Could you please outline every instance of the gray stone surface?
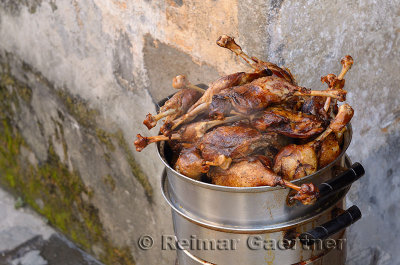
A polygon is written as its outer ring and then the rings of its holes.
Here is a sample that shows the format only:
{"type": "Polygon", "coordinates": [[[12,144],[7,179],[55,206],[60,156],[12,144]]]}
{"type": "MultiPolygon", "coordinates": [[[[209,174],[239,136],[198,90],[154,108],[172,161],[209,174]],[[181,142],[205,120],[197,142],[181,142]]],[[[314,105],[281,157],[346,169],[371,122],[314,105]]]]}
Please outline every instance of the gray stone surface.
{"type": "Polygon", "coordinates": [[[11,195],[0,189],[0,216],[3,218],[0,218],[0,252],[2,252],[13,249],[32,238],[36,236],[40,236],[47,240],[51,235],[55,233],[53,229],[46,225],[45,220],[28,208],[22,208],[18,210],[15,209],[15,200],[11,195]]]}
{"type": "Polygon", "coordinates": [[[149,91],[156,103],[157,102],[177,91],[172,88],[172,78],[180,74],[184,75],[194,84],[200,84],[198,83],[208,84],[218,78],[218,74],[217,70],[209,66],[205,62],[201,65],[195,64],[188,54],[182,52],[177,49],[162,43],[154,39],[150,35],[146,35],[145,38],[143,53],[145,66],[147,70],[148,76],[150,82],[149,91]]]}
{"type": "Polygon", "coordinates": [[[317,88],[325,87],[319,82],[319,77],[332,72],[338,74],[340,70],[339,58],[346,54],[351,54],[356,62],[346,77],[346,86],[349,92],[347,101],[355,108],[355,115],[352,122],[354,133],[353,141],[349,149],[349,155],[353,161],[360,161],[366,168],[366,176],[353,187],[348,198],[348,205],[357,204],[363,212],[364,218],[349,230],[349,264],[399,264],[400,260],[397,254],[398,247],[396,243],[400,234],[400,215],[398,203],[400,199],[399,170],[399,139],[400,135],[399,112],[400,100],[399,87],[400,77],[397,73],[400,68],[399,58],[400,54],[400,24],[399,15],[400,9],[398,1],[379,3],[375,1],[302,1],[294,2],[284,1],[280,7],[277,21],[267,22],[268,35],[264,38],[272,40],[270,46],[265,52],[271,61],[284,62],[293,72],[301,85],[317,88]]]}
{"type": "Polygon", "coordinates": [[[0,189],[0,224],[0,264],[3,265],[100,265],[102,264],[81,250],[71,242],[50,227],[46,220],[30,209],[26,207],[16,209],[18,201],[13,198],[10,194],[0,189]]]}
{"type": "MultiPolygon", "coordinates": [[[[24,105],[15,121],[31,149],[20,151],[30,164],[37,165],[46,161],[49,137],[62,162],[79,173],[85,185],[93,191],[93,198],[85,198],[97,209],[105,234],[116,245],[129,248],[137,264],[173,263],[174,253],[160,250],[159,245],[146,252],[139,250],[135,242],[142,233],[159,237],[163,233],[172,234],[169,210],[158,189],[162,166],[157,159],[154,147],[149,147],[141,153],[135,153],[131,143],[137,133],[150,134],[141,123],[146,113],[155,111],[154,102],[173,91],[170,86],[171,78],[178,74],[187,74],[192,82],[206,83],[218,74],[244,70],[249,68],[227,50],[216,47],[215,41],[219,35],[225,33],[234,35],[247,53],[290,67],[301,85],[319,89],[325,86],[319,82],[322,75],[340,72],[340,57],[350,53],[356,62],[346,78],[348,101],[356,111],[353,121],[354,135],[349,153],[353,161],[361,161],[367,169],[367,175],[351,189],[347,204],[358,204],[363,212],[364,218],[349,231],[349,264],[400,264],[395,242],[400,234],[398,202],[400,198],[398,161],[400,128],[399,90],[400,2],[368,0],[358,1],[320,1],[310,0],[294,1],[274,0],[234,1],[228,0],[208,1],[196,0],[174,1],[125,1],[7,1],[0,1],[0,53],[9,52],[16,63],[12,69],[15,76],[29,84],[33,90],[32,103],[24,105]],[[64,91],[78,100],[86,104],[97,113],[95,126],[108,133],[121,132],[129,147],[124,149],[112,138],[115,151],[109,152],[106,145],[91,131],[52,93],[53,89],[57,91],[64,91]],[[132,158],[140,165],[147,177],[147,181],[136,177],[129,165],[132,158]],[[62,124],[68,153],[64,153],[63,141],[56,138],[57,124],[62,124]],[[47,86],[38,81],[38,76],[24,71],[23,64],[28,65],[48,81],[47,86]]],[[[102,251],[94,245],[92,251],[101,257],[102,251]]]]}

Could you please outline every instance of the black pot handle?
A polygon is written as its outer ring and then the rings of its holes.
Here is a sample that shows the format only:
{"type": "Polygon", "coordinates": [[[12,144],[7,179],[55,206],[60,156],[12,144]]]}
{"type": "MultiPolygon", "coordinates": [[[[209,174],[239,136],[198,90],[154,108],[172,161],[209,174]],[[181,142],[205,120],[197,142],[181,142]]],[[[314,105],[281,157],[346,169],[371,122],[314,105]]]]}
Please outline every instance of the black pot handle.
{"type": "Polygon", "coordinates": [[[305,245],[311,245],[317,242],[317,241],[325,239],[349,226],[359,220],[362,216],[360,209],[354,205],[348,209],[343,213],[332,220],[313,229],[313,230],[303,233],[299,236],[300,242],[305,245]]]}
{"type": "Polygon", "coordinates": [[[356,162],[347,170],[343,172],[334,178],[326,182],[322,183],[318,186],[319,192],[319,199],[321,199],[329,196],[347,187],[360,178],[365,174],[365,171],[363,167],[360,163],[356,162]]]}

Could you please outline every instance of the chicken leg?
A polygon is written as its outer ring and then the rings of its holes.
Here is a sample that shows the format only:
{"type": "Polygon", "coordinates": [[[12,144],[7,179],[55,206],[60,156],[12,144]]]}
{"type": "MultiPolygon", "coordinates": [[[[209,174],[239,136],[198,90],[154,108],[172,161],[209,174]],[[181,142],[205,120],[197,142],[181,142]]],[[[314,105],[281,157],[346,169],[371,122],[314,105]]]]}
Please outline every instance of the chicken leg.
{"type": "Polygon", "coordinates": [[[160,109],[159,113],[157,115],[147,114],[145,119],[142,123],[149,129],[154,128],[159,120],[165,117],[168,117],[167,122],[176,118],[183,114],[201,97],[202,93],[196,90],[192,89],[182,89],[176,93],[169,99],[165,103],[160,109]]]}
{"type": "MultiPolygon", "coordinates": [[[[344,86],[344,81],[343,79],[345,75],[351,68],[354,62],[353,59],[350,55],[346,55],[345,57],[341,59],[342,68],[341,72],[337,78],[336,77],[335,75],[327,75],[326,77],[322,77],[321,80],[322,82],[326,82],[331,89],[342,89],[344,86]]],[[[331,98],[327,98],[325,102],[324,108],[325,112],[327,112],[330,106],[331,100],[331,98]]]]}
{"type": "Polygon", "coordinates": [[[234,187],[246,187],[269,186],[273,187],[278,185],[296,190],[297,194],[292,199],[298,200],[305,204],[311,204],[318,198],[318,189],[312,184],[303,184],[302,186],[298,186],[284,179],[272,171],[269,166],[267,158],[260,155],[258,156],[252,156],[237,162],[234,162],[229,168],[225,170],[219,167],[211,167],[207,175],[211,178],[213,184],[234,187]]]}
{"type": "Polygon", "coordinates": [[[327,90],[323,91],[317,90],[311,90],[306,88],[293,85],[281,78],[273,76],[266,76],[258,79],[248,84],[243,85],[224,90],[213,96],[209,113],[210,117],[220,119],[231,112],[233,110],[243,114],[250,114],[261,110],[273,104],[279,104],[291,101],[297,101],[298,96],[313,96],[332,97],[344,102],[346,95],[346,91],[342,90],[327,90]]]}
{"type": "Polygon", "coordinates": [[[187,80],[186,76],[182,75],[177,75],[179,76],[174,77],[172,85],[174,89],[184,89],[184,88],[188,89],[188,88],[199,91],[200,93],[204,94],[205,90],[197,86],[192,84],[187,80]]]}
{"type": "Polygon", "coordinates": [[[293,138],[308,138],[317,134],[321,133],[324,129],[324,122],[317,117],[316,116],[307,114],[289,109],[280,108],[276,107],[270,107],[264,111],[256,118],[251,120],[251,124],[256,128],[261,131],[270,131],[274,132],[293,138]]]}
{"type": "Polygon", "coordinates": [[[202,97],[194,104],[190,107],[186,114],[175,120],[169,123],[165,124],[166,129],[164,134],[168,135],[171,131],[175,129],[179,126],[184,123],[189,122],[195,118],[200,114],[206,111],[211,103],[213,95],[214,95],[225,89],[236,86],[245,84],[250,82],[258,78],[266,76],[269,74],[267,71],[260,71],[262,72],[250,73],[240,72],[229,75],[222,77],[211,83],[208,89],[204,93],[202,97]]]}
{"type": "Polygon", "coordinates": [[[185,142],[194,142],[201,138],[208,130],[219,125],[233,122],[245,119],[242,115],[237,115],[235,116],[227,117],[226,119],[222,120],[201,121],[199,122],[191,123],[183,127],[177,132],[174,133],[169,136],[161,135],[146,137],[141,136],[143,135],[137,134],[137,139],[134,143],[137,151],[141,151],[148,145],[152,143],[163,141],[172,140],[177,140],[185,142]]]}
{"type": "Polygon", "coordinates": [[[265,69],[269,69],[273,74],[281,78],[283,78],[290,83],[295,84],[295,81],[293,77],[290,72],[283,69],[272,63],[268,62],[262,61],[255,57],[251,57],[244,53],[240,46],[236,43],[232,37],[225,35],[221,35],[218,39],[216,43],[221,47],[228,49],[244,60],[254,69],[258,71],[265,69]]]}
{"type": "Polygon", "coordinates": [[[275,158],[274,166],[273,168],[276,173],[283,176],[285,179],[289,180],[298,179],[317,171],[318,167],[318,161],[317,150],[320,146],[322,141],[332,132],[339,132],[346,126],[353,116],[354,110],[347,104],[340,106],[337,115],[326,130],[314,140],[306,144],[302,145],[291,144],[281,149],[275,158]]]}

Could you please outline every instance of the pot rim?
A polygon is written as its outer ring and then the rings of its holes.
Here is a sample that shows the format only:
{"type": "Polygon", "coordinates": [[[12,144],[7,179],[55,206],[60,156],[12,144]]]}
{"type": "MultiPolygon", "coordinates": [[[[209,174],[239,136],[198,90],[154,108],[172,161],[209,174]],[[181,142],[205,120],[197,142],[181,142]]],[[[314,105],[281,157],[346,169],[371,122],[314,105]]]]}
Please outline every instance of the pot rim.
{"type": "MultiPolygon", "coordinates": [[[[204,182],[192,179],[174,170],[169,164],[166,160],[163,154],[160,152],[164,150],[164,142],[157,142],[157,154],[160,159],[164,164],[167,169],[173,172],[175,176],[177,176],[183,180],[192,184],[208,189],[216,190],[224,192],[229,192],[250,193],[272,191],[274,190],[285,189],[285,187],[276,186],[274,187],[269,186],[249,187],[236,187],[222,186],[204,182]]],[[[318,170],[312,174],[299,179],[293,180],[289,182],[293,183],[298,185],[311,180],[316,176],[331,168],[335,164],[341,159],[346,152],[351,142],[353,133],[351,124],[349,123],[346,127],[345,137],[342,150],[339,156],[333,161],[324,167],[318,170]]]]}
{"type": "MultiPolygon", "coordinates": [[[[197,225],[213,230],[223,232],[241,234],[258,234],[276,232],[293,228],[305,223],[311,222],[320,216],[326,213],[336,206],[340,201],[344,199],[351,186],[347,187],[347,188],[340,192],[340,196],[336,197],[336,200],[327,202],[323,205],[311,213],[301,217],[285,222],[269,225],[262,228],[259,227],[255,228],[244,227],[246,228],[240,228],[236,226],[232,227],[226,226],[213,222],[208,222],[205,220],[198,220],[194,217],[190,216],[190,213],[187,213],[175,206],[171,200],[169,192],[167,183],[168,179],[166,169],[164,169],[162,174],[161,183],[161,189],[162,195],[168,204],[174,212],[189,221],[197,225]]],[[[350,162],[350,160],[346,155],[346,160],[350,162]]]]}

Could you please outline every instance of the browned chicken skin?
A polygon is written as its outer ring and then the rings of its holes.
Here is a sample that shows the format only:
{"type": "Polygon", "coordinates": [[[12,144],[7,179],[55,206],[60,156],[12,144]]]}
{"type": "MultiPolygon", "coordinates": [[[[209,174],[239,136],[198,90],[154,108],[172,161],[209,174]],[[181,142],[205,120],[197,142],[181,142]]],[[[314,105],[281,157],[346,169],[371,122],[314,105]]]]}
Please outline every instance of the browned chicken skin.
{"type": "Polygon", "coordinates": [[[288,70],[285,70],[270,62],[266,62],[259,59],[255,57],[251,57],[242,51],[241,47],[236,43],[232,37],[225,35],[221,35],[218,39],[216,43],[221,47],[226,48],[230,50],[247,62],[251,67],[258,71],[265,69],[269,70],[276,76],[282,78],[291,83],[294,84],[296,83],[294,78],[288,70]]]}
{"type": "Polygon", "coordinates": [[[331,74],[322,77],[321,81],[328,84],[328,90],[311,90],[297,85],[289,70],[281,68],[273,63],[261,61],[244,53],[231,37],[224,35],[217,40],[218,45],[230,50],[243,59],[254,69],[253,73],[239,72],[222,77],[210,84],[209,88],[205,90],[192,84],[182,75],[175,77],[173,81],[173,87],[180,90],[160,108],[160,112],[153,116],[149,114],[144,122],[149,129],[155,126],[158,120],[167,118],[159,131],[164,135],[145,137],[138,134],[135,142],[136,150],[140,151],[149,144],[161,141],[167,141],[172,151],[171,162],[176,171],[192,179],[199,180],[207,173],[213,184],[237,187],[273,186],[278,185],[296,190],[296,195],[292,198],[306,204],[312,204],[318,196],[318,189],[312,184],[295,185],[289,181],[311,174],[333,162],[341,153],[341,148],[346,127],[353,115],[353,110],[349,105],[345,104],[338,108],[337,101],[344,101],[346,96],[344,76],[354,62],[350,55],[342,59],[342,71],[338,76],[331,74]]]}
{"type": "Polygon", "coordinates": [[[281,183],[281,178],[274,173],[268,166],[268,162],[261,161],[259,157],[249,157],[249,159],[244,160],[234,163],[226,170],[222,169],[219,167],[212,167],[208,173],[208,175],[211,179],[213,184],[224,186],[239,187],[245,187],[268,186],[275,186],[281,183]]]}
{"type": "Polygon", "coordinates": [[[315,116],[306,114],[288,109],[284,109],[279,107],[272,107],[260,113],[263,113],[252,121],[252,125],[256,128],[261,131],[270,131],[278,133],[293,138],[308,138],[317,134],[321,133],[324,129],[324,122],[315,116]]]}
{"type": "Polygon", "coordinates": [[[217,167],[211,167],[207,175],[211,178],[213,184],[224,186],[237,187],[246,187],[269,186],[273,187],[279,185],[288,187],[296,190],[297,192],[291,199],[300,201],[304,204],[312,204],[318,196],[318,189],[312,184],[304,184],[299,187],[283,179],[271,169],[267,158],[260,155],[256,156],[252,156],[232,164],[227,170],[217,167]]]}
{"type": "Polygon", "coordinates": [[[221,126],[209,132],[199,141],[198,146],[202,156],[210,165],[221,166],[225,168],[229,167],[231,161],[234,159],[242,158],[252,154],[261,149],[276,144],[277,140],[276,134],[272,133],[264,134],[253,128],[248,125],[234,125],[230,126],[221,126]]]}
{"type": "MultiPolygon", "coordinates": [[[[304,145],[298,145],[292,144],[282,148],[275,158],[274,165],[274,171],[288,180],[298,179],[316,172],[318,168],[318,150],[321,146],[321,144],[331,132],[340,132],[348,123],[352,117],[354,112],[352,108],[349,105],[345,104],[340,106],[338,114],[331,123],[326,131],[314,140],[304,145]]],[[[326,147],[329,151],[330,142],[327,142],[326,147]]]]}
{"type": "Polygon", "coordinates": [[[196,180],[200,180],[201,175],[208,172],[210,166],[206,164],[204,160],[201,156],[199,150],[194,147],[190,147],[192,148],[183,149],[178,158],[173,168],[178,172],[188,177],[196,180]]]}
{"type": "Polygon", "coordinates": [[[158,120],[163,119],[161,118],[167,117],[167,120],[172,120],[182,115],[201,97],[202,93],[193,89],[182,89],[176,93],[168,100],[165,103],[160,109],[159,113],[154,116],[149,113],[146,118],[143,122],[149,130],[150,129],[156,126],[158,120]]]}
{"type": "Polygon", "coordinates": [[[181,142],[191,143],[195,142],[199,139],[210,129],[216,126],[237,121],[245,118],[242,116],[233,116],[225,118],[224,120],[213,120],[201,121],[185,125],[176,132],[169,136],[161,135],[154,136],[148,137],[144,137],[137,133],[137,139],[134,143],[135,147],[136,147],[136,151],[141,151],[149,144],[162,141],[173,140],[177,140],[181,142]]]}
{"type": "Polygon", "coordinates": [[[250,114],[261,110],[273,104],[278,104],[296,99],[296,96],[323,96],[337,98],[341,101],[345,100],[346,92],[342,90],[323,91],[311,90],[293,85],[290,83],[278,77],[269,76],[257,79],[250,83],[242,86],[237,86],[230,89],[224,90],[213,96],[211,105],[210,106],[210,117],[220,119],[231,112],[233,110],[243,114],[250,114]]]}
{"type": "Polygon", "coordinates": [[[322,168],[326,166],[335,160],[340,154],[341,150],[338,139],[337,140],[336,134],[330,133],[321,143],[321,145],[317,157],[318,155],[318,168],[322,168]]]}
{"type": "Polygon", "coordinates": [[[164,124],[170,129],[169,131],[165,130],[167,134],[182,124],[189,122],[196,118],[200,114],[206,111],[208,107],[212,100],[213,95],[214,95],[225,89],[236,86],[245,84],[250,82],[256,79],[271,74],[267,71],[259,71],[261,72],[251,73],[240,72],[229,75],[222,77],[211,83],[209,87],[198,101],[190,107],[186,114],[175,120],[164,124]]]}

